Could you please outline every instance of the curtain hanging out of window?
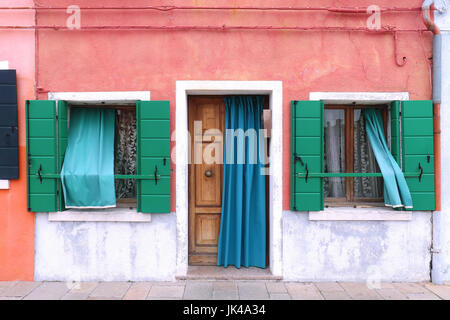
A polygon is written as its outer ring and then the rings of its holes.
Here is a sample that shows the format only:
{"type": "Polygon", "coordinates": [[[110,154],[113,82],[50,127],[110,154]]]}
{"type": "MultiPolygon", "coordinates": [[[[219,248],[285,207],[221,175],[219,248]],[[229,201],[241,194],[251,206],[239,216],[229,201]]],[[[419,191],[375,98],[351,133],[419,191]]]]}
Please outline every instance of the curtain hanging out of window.
{"type": "Polygon", "coordinates": [[[72,108],[70,115],[70,128],[68,138],[68,144],[61,173],[61,177],[66,206],[66,208],[108,208],[116,206],[116,202],[114,180],[114,130],[115,114],[113,109],[93,108],[72,108]]]}
{"type": "Polygon", "coordinates": [[[383,123],[380,111],[375,109],[365,109],[364,114],[366,121],[366,130],[373,150],[384,179],[384,195],[385,205],[395,208],[403,207],[408,208],[413,208],[412,198],[403,173],[401,169],[395,160],[388,148],[384,134],[383,123]]]}

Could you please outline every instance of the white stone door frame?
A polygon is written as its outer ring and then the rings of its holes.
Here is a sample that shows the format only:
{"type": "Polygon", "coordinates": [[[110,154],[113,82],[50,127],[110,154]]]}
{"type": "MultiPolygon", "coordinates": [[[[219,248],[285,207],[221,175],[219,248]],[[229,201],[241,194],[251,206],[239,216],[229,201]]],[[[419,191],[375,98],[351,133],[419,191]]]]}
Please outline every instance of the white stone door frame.
{"type": "Polygon", "coordinates": [[[188,95],[260,94],[269,95],[270,99],[269,105],[272,112],[272,132],[270,148],[270,179],[269,247],[269,266],[272,274],[276,276],[282,276],[282,166],[283,160],[282,137],[282,112],[283,108],[282,81],[176,81],[176,192],[177,254],[177,276],[186,276],[188,267],[188,210],[189,206],[188,187],[188,147],[189,143],[188,134],[188,95]]]}

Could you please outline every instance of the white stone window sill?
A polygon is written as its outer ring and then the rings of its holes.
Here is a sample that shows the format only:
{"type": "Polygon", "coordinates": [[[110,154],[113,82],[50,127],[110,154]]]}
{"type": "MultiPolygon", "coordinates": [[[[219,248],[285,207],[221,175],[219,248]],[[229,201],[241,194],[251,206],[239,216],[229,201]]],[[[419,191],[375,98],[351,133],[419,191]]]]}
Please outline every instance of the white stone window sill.
{"type": "Polygon", "coordinates": [[[309,220],[312,221],[410,221],[412,218],[412,212],[396,211],[388,207],[366,208],[337,207],[336,207],[332,208],[327,208],[323,211],[315,212],[309,212],[309,220]]]}
{"type": "Polygon", "coordinates": [[[66,211],[50,213],[48,215],[48,221],[57,222],[151,222],[151,214],[136,212],[136,209],[120,208],[111,208],[109,209],[89,210],[71,209],[66,211]]]}

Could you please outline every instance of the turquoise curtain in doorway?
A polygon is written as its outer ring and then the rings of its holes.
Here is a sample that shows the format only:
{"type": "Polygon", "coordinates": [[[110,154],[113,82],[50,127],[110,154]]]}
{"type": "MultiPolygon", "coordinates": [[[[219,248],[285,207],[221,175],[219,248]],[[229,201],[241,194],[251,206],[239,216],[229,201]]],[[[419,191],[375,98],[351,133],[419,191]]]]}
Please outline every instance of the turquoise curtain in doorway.
{"type": "Polygon", "coordinates": [[[260,96],[226,96],[225,101],[225,136],[223,180],[222,210],[218,249],[218,265],[228,266],[233,265],[238,268],[242,266],[247,267],[253,266],[265,268],[266,254],[266,204],[264,164],[260,155],[264,154],[264,142],[260,139],[261,119],[264,98],[260,96]]]}
{"type": "Polygon", "coordinates": [[[398,208],[402,207],[409,208],[413,208],[412,198],[403,173],[401,169],[390,152],[388,148],[384,134],[383,122],[380,110],[370,109],[364,109],[364,113],[366,124],[366,130],[373,151],[383,176],[384,184],[384,197],[386,206],[391,206],[394,208],[398,208]]]}
{"type": "Polygon", "coordinates": [[[61,177],[65,201],[66,208],[101,208],[116,207],[116,202],[114,180],[114,133],[115,113],[113,109],[93,108],[72,108],[70,115],[70,128],[68,138],[68,144],[61,173],[61,177]]]}

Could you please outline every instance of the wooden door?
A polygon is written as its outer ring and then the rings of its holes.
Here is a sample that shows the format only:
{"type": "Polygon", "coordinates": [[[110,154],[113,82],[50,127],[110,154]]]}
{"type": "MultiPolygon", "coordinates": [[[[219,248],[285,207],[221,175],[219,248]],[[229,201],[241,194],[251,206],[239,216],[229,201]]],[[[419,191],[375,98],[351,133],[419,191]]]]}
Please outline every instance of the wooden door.
{"type": "Polygon", "coordinates": [[[189,105],[189,128],[191,144],[189,171],[189,265],[217,265],[217,249],[220,225],[222,198],[223,160],[223,140],[225,108],[223,97],[199,96],[190,96],[188,101],[189,105]],[[203,154],[211,155],[207,160],[203,154]],[[216,132],[211,131],[216,128],[216,132]]]}

